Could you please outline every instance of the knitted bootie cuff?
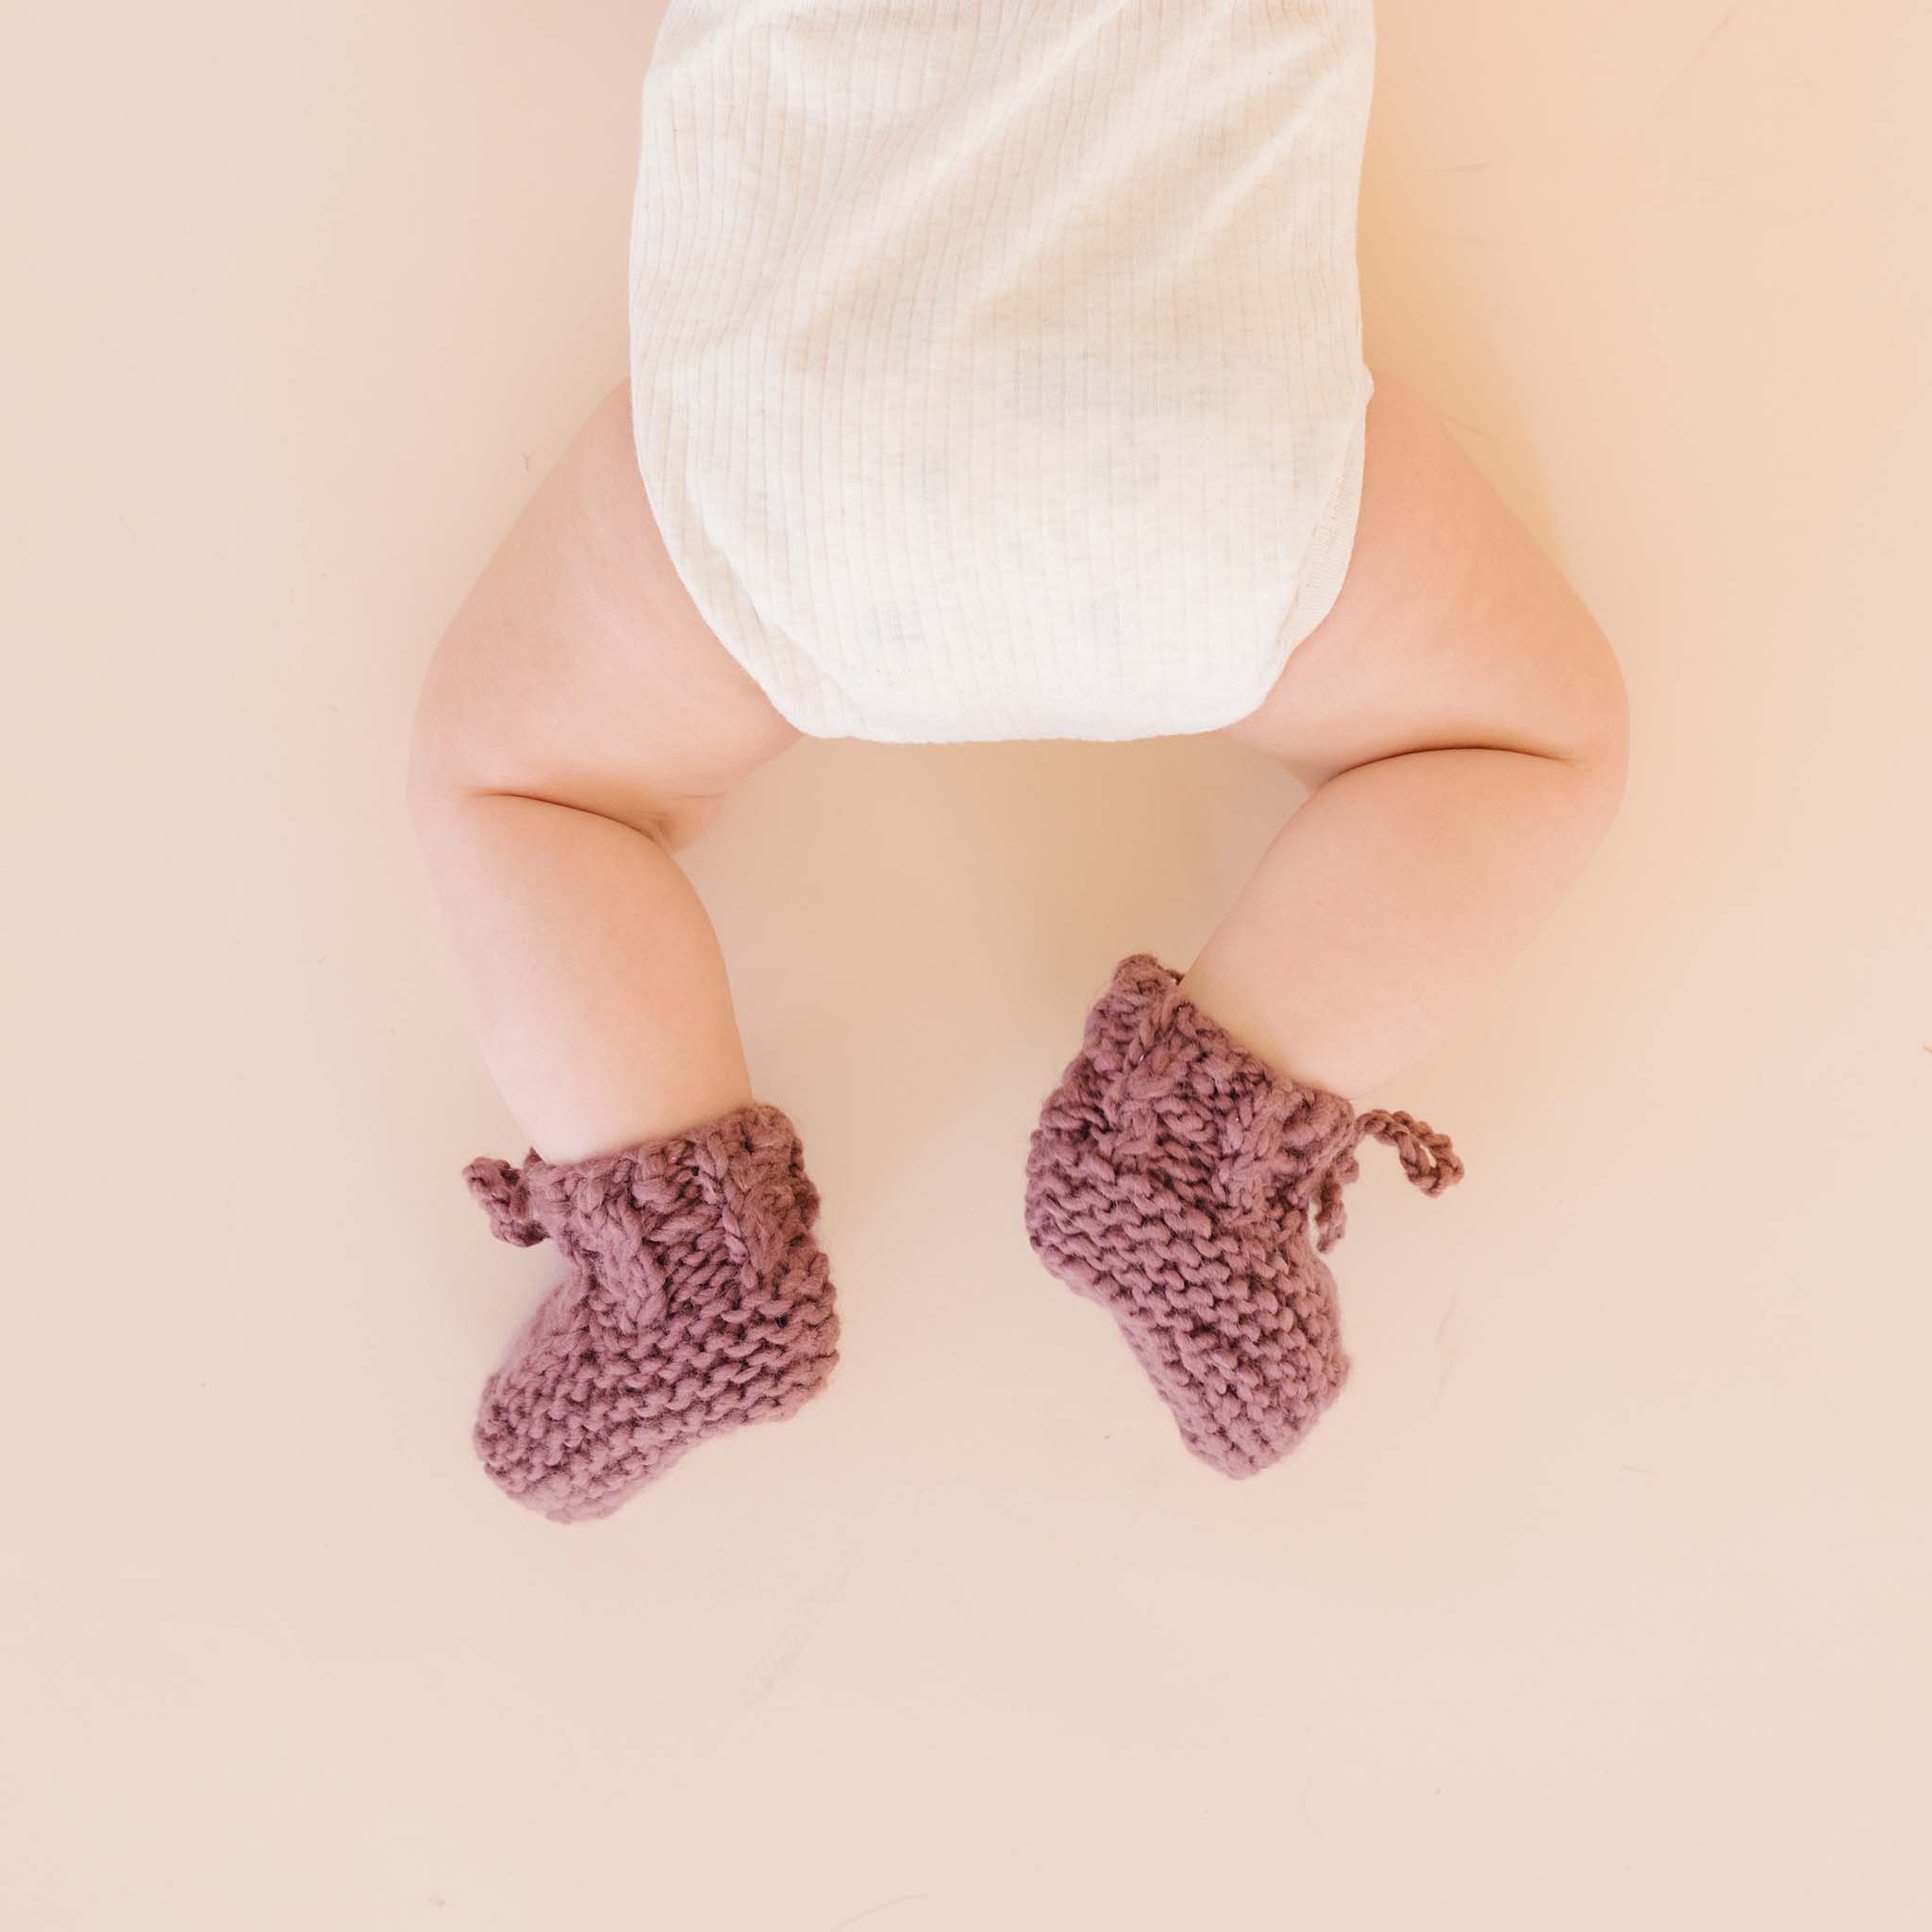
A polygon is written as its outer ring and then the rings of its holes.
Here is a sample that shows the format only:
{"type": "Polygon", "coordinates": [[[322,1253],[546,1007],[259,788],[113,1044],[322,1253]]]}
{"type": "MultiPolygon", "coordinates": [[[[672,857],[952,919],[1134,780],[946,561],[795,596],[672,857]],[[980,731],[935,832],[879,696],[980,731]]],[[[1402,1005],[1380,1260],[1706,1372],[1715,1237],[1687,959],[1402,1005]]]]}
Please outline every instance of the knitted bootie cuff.
{"type": "Polygon", "coordinates": [[[1463,1173],[1448,1141],[1404,1113],[1357,1113],[1345,1098],[1278,1074],[1183,992],[1179,975],[1145,953],[1123,959],[1086,1018],[1083,1046],[1044,1105],[1029,1148],[1025,1220],[1032,1246],[1054,1274],[1108,1309],[1172,1410],[1191,1450],[1231,1474],[1250,1474],[1284,1455],[1339,1391],[1350,1366],[1341,1347],[1332,1277],[1319,1257],[1345,1229],[1341,1192],[1358,1174],[1356,1149],[1365,1136],[1393,1144],[1412,1183],[1435,1194],[1463,1173]]]}
{"type": "Polygon", "coordinates": [[[570,1271],[542,1302],[485,1389],[474,1437],[488,1472],[510,1495],[560,1522],[605,1515],[701,1441],[740,1424],[788,1416],[822,1386],[837,1360],[838,1322],[826,1261],[812,1234],[820,1206],[792,1122],[777,1108],[755,1102],[680,1133],[576,1162],[554,1164],[531,1154],[520,1169],[491,1158],[472,1161],[463,1175],[498,1238],[521,1246],[554,1241],[570,1271]]]}

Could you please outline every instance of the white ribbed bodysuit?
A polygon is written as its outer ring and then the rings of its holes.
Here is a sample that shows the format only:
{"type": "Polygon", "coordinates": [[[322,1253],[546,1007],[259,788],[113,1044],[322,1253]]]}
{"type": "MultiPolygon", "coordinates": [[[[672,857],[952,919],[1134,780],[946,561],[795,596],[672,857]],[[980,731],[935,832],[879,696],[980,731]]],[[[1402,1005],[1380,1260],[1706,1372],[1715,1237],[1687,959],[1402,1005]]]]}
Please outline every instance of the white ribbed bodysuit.
{"type": "Polygon", "coordinates": [[[708,625],[791,723],[809,734],[913,742],[1062,737],[1111,740],[1208,730],[1249,713],[1338,592],[1357,524],[1369,378],[1361,354],[1354,225],[1374,55],[1372,0],[672,0],[646,79],[631,259],[632,394],[641,471],[671,559],[708,625]]]}

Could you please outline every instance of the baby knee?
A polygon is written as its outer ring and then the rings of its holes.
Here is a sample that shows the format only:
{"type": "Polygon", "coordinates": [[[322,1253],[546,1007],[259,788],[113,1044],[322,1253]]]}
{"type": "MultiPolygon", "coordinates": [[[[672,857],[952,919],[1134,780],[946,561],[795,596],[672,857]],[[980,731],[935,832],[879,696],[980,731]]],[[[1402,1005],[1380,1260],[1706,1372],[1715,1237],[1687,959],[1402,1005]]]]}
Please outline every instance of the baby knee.
{"type": "Polygon", "coordinates": [[[467,688],[472,672],[464,661],[460,638],[454,624],[441,639],[419,688],[408,736],[405,790],[411,816],[421,836],[446,821],[465,799],[490,788],[483,776],[490,769],[489,731],[481,726],[478,708],[467,688]]]}
{"type": "Polygon", "coordinates": [[[406,787],[408,802],[420,840],[433,851],[450,838],[460,840],[467,823],[491,801],[516,797],[608,819],[654,839],[668,850],[677,851],[699,836],[723,804],[722,795],[695,795],[654,781],[647,758],[626,767],[573,744],[568,732],[547,731],[541,719],[492,684],[485,661],[468,648],[460,618],[441,642],[420,690],[409,736],[406,787]]]}
{"type": "Polygon", "coordinates": [[[1567,739],[1564,754],[1572,762],[1589,769],[1607,791],[1621,796],[1627,764],[1630,724],[1627,688],[1617,655],[1602,626],[1578,601],[1579,631],[1574,645],[1567,739]]]}

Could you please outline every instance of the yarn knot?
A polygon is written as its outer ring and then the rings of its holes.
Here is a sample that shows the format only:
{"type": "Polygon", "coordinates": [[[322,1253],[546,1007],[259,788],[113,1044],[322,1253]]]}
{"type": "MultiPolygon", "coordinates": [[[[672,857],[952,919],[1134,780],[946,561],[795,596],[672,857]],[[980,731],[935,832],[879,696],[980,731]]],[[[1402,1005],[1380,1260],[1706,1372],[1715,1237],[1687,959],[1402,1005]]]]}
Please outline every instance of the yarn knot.
{"type": "Polygon", "coordinates": [[[533,1214],[525,1173],[498,1158],[485,1158],[471,1162],[463,1171],[463,1179],[488,1217],[492,1234],[499,1240],[524,1248],[537,1244],[547,1239],[547,1232],[533,1214]]]}

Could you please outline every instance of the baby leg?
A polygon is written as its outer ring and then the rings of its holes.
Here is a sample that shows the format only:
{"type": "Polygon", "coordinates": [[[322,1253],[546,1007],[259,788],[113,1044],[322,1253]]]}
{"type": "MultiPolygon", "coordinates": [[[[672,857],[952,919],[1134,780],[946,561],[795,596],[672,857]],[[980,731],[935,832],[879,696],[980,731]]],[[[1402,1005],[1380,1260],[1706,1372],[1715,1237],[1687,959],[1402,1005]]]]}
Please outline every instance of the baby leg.
{"type": "Polygon", "coordinates": [[[410,787],[414,816],[474,996],[486,1060],[527,1140],[551,1161],[577,1160],[694,1124],[750,1099],[750,1085],[719,946],[698,897],[672,856],[704,826],[731,783],[797,737],[707,628],[667,559],[636,465],[626,390],[617,390],[594,412],[508,535],[449,627],[427,675],[416,720],[410,787]]]}
{"type": "Polygon", "coordinates": [[[1624,777],[1626,714],[1622,677],[1602,633],[1565,581],[1424,406],[1386,377],[1371,402],[1362,506],[1349,573],[1331,614],[1295,651],[1265,704],[1227,734],[1275,757],[1313,788],[1183,977],[1188,995],[1274,1068],[1309,1085],[1352,1097],[1375,1088],[1427,1051],[1523,948],[1581,870],[1614,817],[1624,777]]]}
{"type": "Polygon", "coordinates": [[[1520,949],[1578,871],[1610,822],[1622,787],[1625,726],[1622,679],[1599,630],[1548,561],[1420,404],[1385,381],[1371,403],[1363,500],[1351,568],[1332,613],[1292,656],[1267,702],[1229,734],[1277,757],[1313,788],[1185,975],[1144,954],[1123,960],[1086,1020],[1083,1047],[1045,1102],[1029,1149],[1026,1220],[1032,1245],[1054,1274],[1110,1312],[1197,1457],[1237,1477],[1269,1467],[1305,1435],[1347,1379],[1336,1288],[1324,1257],[1343,1229],[1342,1197],[1365,1135],[1391,1144],[1412,1182],[1434,1194],[1461,1174],[1448,1141],[1403,1113],[1356,1112],[1351,1101],[1420,1056],[1520,949]]]}
{"type": "Polygon", "coordinates": [[[567,1267],[483,1391],[475,1441],[490,1474],[512,1496],[561,1522],[607,1514],[708,1435],[789,1414],[821,1387],[836,1359],[837,1323],[825,1259],[811,1233],[819,1204],[789,1117],[753,1096],[718,942],[696,894],[671,855],[702,827],[729,784],[796,736],[703,625],[665,556],[635,463],[626,392],[619,390],[594,413],[505,541],[449,628],[427,676],[415,728],[410,799],[477,1008],[486,1058],[533,1151],[524,1167],[478,1159],[465,1174],[500,1237],[523,1245],[552,1238],[567,1267]]]}

